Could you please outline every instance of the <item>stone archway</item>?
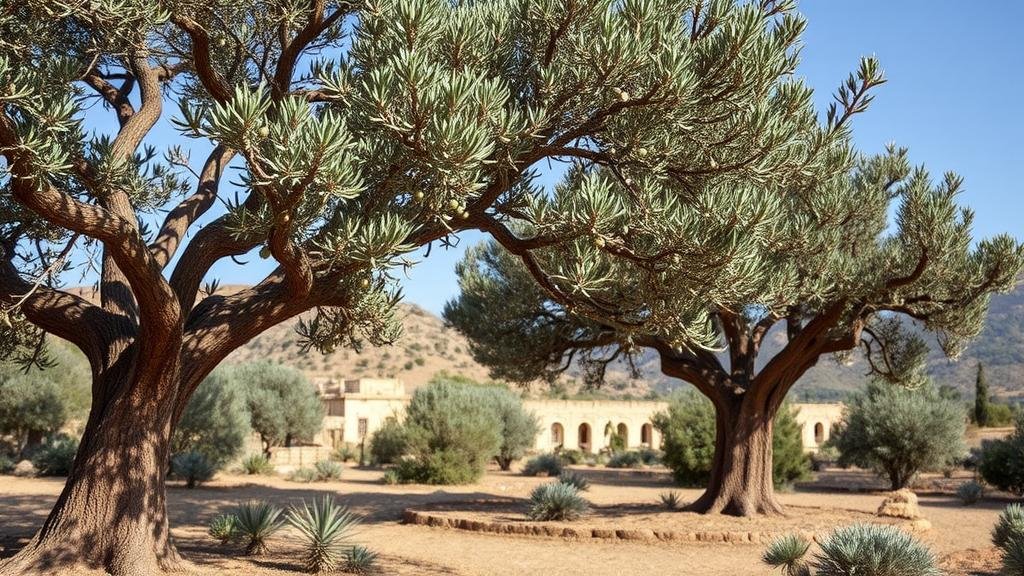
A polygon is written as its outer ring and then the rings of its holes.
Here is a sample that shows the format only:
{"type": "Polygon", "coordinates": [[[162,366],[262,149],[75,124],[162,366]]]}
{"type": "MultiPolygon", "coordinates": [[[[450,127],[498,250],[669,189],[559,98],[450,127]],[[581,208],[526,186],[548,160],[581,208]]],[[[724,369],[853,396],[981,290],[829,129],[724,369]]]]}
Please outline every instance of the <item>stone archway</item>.
{"type": "Polygon", "coordinates": [[[817,422],[814,426],[814,440],[815,444],[820,445],[826,441],[827,437],[825,424],[821,422],[817,422]]]}
{"type": "Polygon", "coordinates": [[[554,448],[559,448],[564,446],[565,437],[563,424],[556,422],[551,425],[551,443],[554,448]]]}
{"type": "Polygon", "coordinates": [[[587,423],[581,423],[578,428],[578,448],[584,452],[591,452],[593,447],[591,426],[587,423]]]}
{"type": "Polygon", "coordinates": [[[616,433],[618,437],[620,437],[626,448],[629,448],[630,445],[628,433],[628,427],[624,422],[620,422],[616,428],[616,433]]]}
{"type": "Polygon", "coordinates": [[[641,428],[641,444],[653,448],[653,428],[652,424],[648,422],[643,424],[641,428]]]}

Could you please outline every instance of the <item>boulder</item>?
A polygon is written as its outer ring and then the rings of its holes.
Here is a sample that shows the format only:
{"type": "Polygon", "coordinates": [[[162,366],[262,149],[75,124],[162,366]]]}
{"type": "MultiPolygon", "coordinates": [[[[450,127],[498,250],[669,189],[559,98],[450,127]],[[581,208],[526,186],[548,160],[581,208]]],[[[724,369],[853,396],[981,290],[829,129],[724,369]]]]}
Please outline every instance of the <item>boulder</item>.
{"type": "Polygon", "coordinates": [[[33,464],[28,460],[22,460],[16,464],[12,471],[13,475],[21,477],[32,477],[36,475],[37,471],[33,464]]]}
{"type": "Polygon", "coordinates": [[[916,495],[908,489],[903,489],[890,493],[882,503],[876,515],[914,520],[920,518],[920,513],[918,505],[918,499],[916,495]]]}

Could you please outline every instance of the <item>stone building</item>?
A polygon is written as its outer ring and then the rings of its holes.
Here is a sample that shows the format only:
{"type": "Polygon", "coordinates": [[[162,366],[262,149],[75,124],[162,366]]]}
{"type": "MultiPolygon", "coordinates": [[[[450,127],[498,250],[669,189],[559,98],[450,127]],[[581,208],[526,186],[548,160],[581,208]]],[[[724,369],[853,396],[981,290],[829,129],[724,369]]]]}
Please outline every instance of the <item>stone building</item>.
{"type": "MultiPolygon", "coordinates": [[[[533,448],[538,451],[550,451],[558,447],[581,450],[585,452],[598,452],[609,446],[612,431],[624,437],[628,448],[659,447],[661,439],[652,422],[654,415],[667,409],[667,402],[631,400],[579,400],[527,399],[523,405],[537,416],[541,426],[533,448]]],[[[313,441],[320,446],[334,448],[345,443],[358,444],[367,439],[389,419],[401,419],[410,398],[401,380],[360,378],[339,382],[327,381],[317,385],[326,409],[323,429],[313,441]]],[[[796,419],[801,428],[804,448],[813,452],[828,439],[832,428],[841,419],[841,404],[794,404],[796,419]]]]}

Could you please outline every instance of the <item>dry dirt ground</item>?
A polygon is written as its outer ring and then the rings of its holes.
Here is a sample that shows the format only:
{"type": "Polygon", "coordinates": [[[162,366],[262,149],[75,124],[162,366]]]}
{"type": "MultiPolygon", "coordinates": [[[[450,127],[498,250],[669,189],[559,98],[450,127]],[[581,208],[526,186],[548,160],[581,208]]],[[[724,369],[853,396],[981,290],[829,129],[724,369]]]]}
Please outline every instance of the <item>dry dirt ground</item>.
{"type": "MultiPolygon", "coordinates": [[[[355,540],[381,553],[383,573],[403,575],[520,575],[524,574],[610,576],[641,574],[645,576],[667,575],[722,576],[768,575],[770,571],[758,562],[763,546],[750,544],[598,541],[472,533],[459,530],[400,524],[403,509],[493,497],[526,498],[533,487],[548,480],[492,471],[479,484],[457,487],[383,486],[379,470],[346,469],[343,482],[296,484],[280,478],[224,475],[194,491],[173,485],[168,492],[173,534],[180,549],[202,575],[249,574],[261,576],[299,573],[298,553],[291,535],[285,530],[271,541],[271,555],[257,559],[240,557],[237,550],[220,548],[206,535],[205,526],[212,517],[230,511],[237,503],[254,497],[285,506],[328,493],[366,518],[355,540]]],[[[963,507],[952,495],[925,490],[920,499],[923,515],[932,523],[934,529],[920,536],[932,547],[952,575],[994,575],[997,566],[988,535],[1006,499],[987,499],[973,507],[963,507]]],[[[60,479],[29,479],[0,476],[0,557],[14,553],[40,524],[63,484],[60,479]]],[[[802,508],[794,517],[798,525],[807,507],[824,509],[816,523],[841,522],[851,517],[851,511],[874,512],[883,497],[878,493],[848,492],[837,489],[870,484],[862,474],[826,473],[816,482],[779,497],[785,505],[802,508]]],[[[660,493],[673,489],[668,475],[581,468],[592,484],[588,497],[596,506],[620,506],[627,524],[630,505],[645,508],[657,501],[660,493]]],[[[690,525],[694,530],[720,529],[724,520],[731,530],[761,530],[768,524],[750,519],[706,519],[693,515],[690,525]]],[[[679,490],[684,501],[697,497],[697,490],[679,490]]],[[[771,520],[772,529],[778,528],[778,520],[771,520]]]]}

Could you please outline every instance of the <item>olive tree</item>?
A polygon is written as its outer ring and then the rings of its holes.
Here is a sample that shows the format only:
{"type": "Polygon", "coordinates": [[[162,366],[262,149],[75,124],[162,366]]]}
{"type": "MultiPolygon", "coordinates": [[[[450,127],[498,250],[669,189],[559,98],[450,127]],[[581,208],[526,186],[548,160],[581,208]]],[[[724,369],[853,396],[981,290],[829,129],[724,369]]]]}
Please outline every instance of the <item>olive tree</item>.
{"type": "Polygon", "coordinates": [[[13,438],[15,451],[23,458],[27,457],[51,435],[59,431],[68,418],[68,410],[60,387],[44,373],[36,371],[31,373],[0,374],[0,435],[7,435],[13,438]]]}
{"type": "Polygon", "coordinates": [[[295,441],[311,439],[321,429],[325,412],[315,388],[300,370],[286,366],[267,362],[257,362],[234,367],[230,370],[242,389],[247,406],[252,430],[258,434],[262,443],[264,454],[269,457],[272,448],[276,446],[290,447],[295,441]]]}
{"type": "Polygon", "coordinates": [[[219,469],[239,455],[248,436],[252,431],[244,390],[230,369],[221,368],[211,373],[195,390],[186,407],[172,437],[170,451],[172,455],[194,452],[202,455],[213,469],[219,469]]]}

